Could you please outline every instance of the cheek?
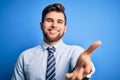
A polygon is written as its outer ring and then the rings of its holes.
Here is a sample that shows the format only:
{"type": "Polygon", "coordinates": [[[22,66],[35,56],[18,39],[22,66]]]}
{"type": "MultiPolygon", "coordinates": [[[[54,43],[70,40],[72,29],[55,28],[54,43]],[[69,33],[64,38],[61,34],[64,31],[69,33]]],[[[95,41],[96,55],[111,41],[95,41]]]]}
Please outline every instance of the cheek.
{"type": "Polygon", "coordinates": [[[44,29],[44,31],[48,29],[48,25],[44,24],[42,28],[43,31],[44,29]]]}
{"type": "Polygon", "coordinates": [[[66,32],[66,27],[63,27],[62,30],[62,32],[66,32]]]}
{"type": "Polygon", "coordinates": [[[44,22],[44,26],[46,27],[50,27],[51,25],[52,24],[48,22],[44,22]]]}

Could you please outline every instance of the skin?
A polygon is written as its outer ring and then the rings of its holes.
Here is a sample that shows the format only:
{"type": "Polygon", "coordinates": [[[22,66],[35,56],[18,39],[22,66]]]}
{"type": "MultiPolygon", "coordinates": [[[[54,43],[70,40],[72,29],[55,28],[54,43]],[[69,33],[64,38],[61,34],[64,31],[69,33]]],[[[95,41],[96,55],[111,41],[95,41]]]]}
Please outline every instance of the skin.
{"type": "MultiPolygon", "coordinates": [[[[67,27],[65,24],[65,21],[63,13],[59,12],[51,11],[53,12],[50,12],[46,15],[43,23],[41,21],[40,26],[41,24],[41,29],[43,32],[43,40],[50,45],[53,46],[59,42],[61,41],[62,37],[66,31],[67,27]]],[[[85,77],[92,71],[91,58],[92,53],[95,49],[101,45],[101,41],[97,41],[95,42],[91,45],[90,46],[90,47],[81,54],[78,59],[76,65],[74,69],[71,73],[66,73],[65,77],[68,79],[75,80],[81,80],[85,77]]]]}
{"type": "Polygon", "coordinates": [[[92,70],[91,59],[92,52],[101,45],[101,41],[95,41],[94,43],[90,45],[88,49],[83,52],[79,57],[76,64],[75,69],[72,71],[74,72],[68,73],[64,76],[68,79],[75,80],[81,80],[89,74],[90,74],[92,70]]]}
{"type": "Polygon", "coordinates": [[[49,12],[45,17],[44,22],[40,24],[41,26],[41,28],[43,32],[44,36],[43,35],[43,40],[47,43],[52,46],[59,42],[60,40],[61,42],[62,37],[66,31],[66,27],[67,28],[65,24],[65,21],[63,13],[59,12],[51,11],[53,12],[49,12]]]}

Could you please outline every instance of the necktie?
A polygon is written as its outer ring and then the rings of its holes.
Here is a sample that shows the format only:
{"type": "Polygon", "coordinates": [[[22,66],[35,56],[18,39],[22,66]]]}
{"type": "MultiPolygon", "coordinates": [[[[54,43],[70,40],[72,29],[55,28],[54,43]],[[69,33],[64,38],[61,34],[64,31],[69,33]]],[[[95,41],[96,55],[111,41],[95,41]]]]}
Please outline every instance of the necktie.
{"type": "Polygon", "coordinates": [[[55,80],[55,73],[56,75],[55,70],[55,64],[56,64],[54,55],[55,49],[55,47],[49,47],[47,48],[48,52],[48,56],[47,63],[46,76],[46,80],[55,80]]]}

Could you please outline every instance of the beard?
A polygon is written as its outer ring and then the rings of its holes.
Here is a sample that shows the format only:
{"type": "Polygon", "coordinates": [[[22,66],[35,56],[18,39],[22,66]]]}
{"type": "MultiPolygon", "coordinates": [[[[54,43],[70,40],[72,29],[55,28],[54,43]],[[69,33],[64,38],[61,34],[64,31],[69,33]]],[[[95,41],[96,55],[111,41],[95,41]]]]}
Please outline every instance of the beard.
{"type": "Polygon", "coordinates": [[[44,37],[48,42],[54,42],[58,41],[63,37],[64,33],[64,31],[61,35],[60,33],[55,37],[48,36],[50,35],[47,33],[43,30],[42,30],[44,37]]]}

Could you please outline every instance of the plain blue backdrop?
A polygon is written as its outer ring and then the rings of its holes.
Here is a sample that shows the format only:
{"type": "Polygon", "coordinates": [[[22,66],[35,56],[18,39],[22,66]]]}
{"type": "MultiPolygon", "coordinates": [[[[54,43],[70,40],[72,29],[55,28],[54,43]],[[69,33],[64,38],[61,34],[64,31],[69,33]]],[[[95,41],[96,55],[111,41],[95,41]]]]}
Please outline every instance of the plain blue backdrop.
{"type": "Polygon", "coordinates": [[[0,0],[0,80],[10,80],[13,72],[14,66],[18,57],[20,53],[26,49],[33,47],[41,43],[42,41],[42,33],[40,29],[39,24],[41,20],[41,12],[45,6],[49,4],[58,2],[62,3],[65,7],[66,8],[67,22],[68,29],[66,33],[63,38],[64,42],[68,44],[73,45],[72,44],[81,46],[86,49],[93,42],[97,40],[101,40],[103,45],[93,52],[92,59],[96,68],[96,71],[91,80],[120,80],[120,75],[119,77],[120,71],[120,39],[119,37],[120,33],[120,28],[119,30],[120,24],[120,1],[118,0],[65,0],[34,0],[0,0]]]}

